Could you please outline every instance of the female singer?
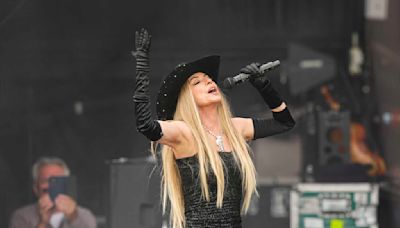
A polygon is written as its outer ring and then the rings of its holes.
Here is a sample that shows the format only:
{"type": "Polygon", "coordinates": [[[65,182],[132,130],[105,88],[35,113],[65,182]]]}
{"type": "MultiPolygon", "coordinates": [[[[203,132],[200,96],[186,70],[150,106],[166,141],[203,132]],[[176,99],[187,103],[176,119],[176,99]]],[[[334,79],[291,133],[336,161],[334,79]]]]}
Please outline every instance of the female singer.
{"type": "Polygon", "coordinates": [[[150,111],[149,88],[149,54],[151,37],[145,29],[136,33],[135,43],[137,48],[132,53],[136,59],[136,84],[134,95],[137,129],[150,140],[162,144],[162,191],[164,210],[169,209],[171,225],[175,228],[192,227],[241,227],[241,212],[245,213],[249,206],[251,197],[256,191],[256,173],[247,142],[286,131],[296,125],[287,107],[266,77],[262,77],[258,64],[254,63],[245,67],[240,72],[251,75],[250,82],[259,92],[272,111],[273,119],[260,119],[232,117],[229,106],[217,84],[220,56],[210,56],[179,65],[165,77],[161,84],[156,104],[158,119],[153,119],[150,111]]]}

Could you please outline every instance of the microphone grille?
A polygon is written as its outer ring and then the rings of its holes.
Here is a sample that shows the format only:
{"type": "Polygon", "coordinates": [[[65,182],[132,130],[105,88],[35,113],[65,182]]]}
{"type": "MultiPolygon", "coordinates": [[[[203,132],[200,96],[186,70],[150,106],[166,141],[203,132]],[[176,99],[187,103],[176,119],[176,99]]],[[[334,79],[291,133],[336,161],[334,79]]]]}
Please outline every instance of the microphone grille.
{"type": "Polygon", "coordinates": [[[231,89],[233,88],[235,84],[233,79],[229,77],[227,78],[225,78],[222,84],[222,87],[226,89],[231,89]]]}

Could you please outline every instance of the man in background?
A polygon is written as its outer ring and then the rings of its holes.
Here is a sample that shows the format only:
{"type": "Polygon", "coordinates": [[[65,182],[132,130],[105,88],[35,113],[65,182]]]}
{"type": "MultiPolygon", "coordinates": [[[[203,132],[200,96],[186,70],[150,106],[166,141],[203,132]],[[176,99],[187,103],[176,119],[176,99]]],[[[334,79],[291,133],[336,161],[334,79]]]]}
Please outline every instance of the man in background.
{"type": "Polygon", "coordinates": [[[25,206],[16,210],[11,217],[9,228],[97,228],[95,217],[89,210],[79,206],[74,198],[65,194],[58,194],[52,201],[49,192],[49,178],[57,176],[70,176],[70,170],[66,164],[62,159],[54,157],[42,157],[33,166],[32,170],[33,184],[33,190],[38,199],[37,203],[25,206]]]}

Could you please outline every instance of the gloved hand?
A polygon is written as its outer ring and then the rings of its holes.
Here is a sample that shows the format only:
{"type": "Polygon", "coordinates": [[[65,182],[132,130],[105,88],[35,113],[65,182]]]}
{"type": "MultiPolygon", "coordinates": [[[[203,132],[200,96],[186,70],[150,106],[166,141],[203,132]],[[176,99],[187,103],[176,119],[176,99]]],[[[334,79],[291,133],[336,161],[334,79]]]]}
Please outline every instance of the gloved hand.
{"type": "Polygon", "coordinates": [[[253,63],[252,63],[241,69],[240,72],[246,74],[250,75],[250,76],[249,80],[252,85],[257,88],[261,88],[265,87],[265,85],[270,83],[269,79],[267,77],[263,77],[263,72],[261,72],[260,68],[261,64],[257,62],[253,63]]]}
{"type": "Polygon", "coordinates": [[[136,58],[136,84],[133,98],[135,105],[136,120],[137,130],[148,138],[153,141],[159,140],[162,136],[162,131],[159,123],[155,120],[152,117],[150,106],[149,83],[150,85],[149,73],[150,69],[149,64],[149,53],[151,42],[151,36],[145,29],[141,29],[141,31],[135,33],[135,45],[136,49],[130,53],[136,58]]]}
{"type": "Polygon", "coordinates": [[[259,63],[251,63],[245,67],[240,70],[241,73],[249,74],[250,76],[250,82],[259,92],[271,110],[272,109],[279,107],[282,103],[283,102],[278,93],[272,86],[270,80],[265,76],[263,76],[263,72],[261,72],[260,68],[261,64],[259,63]]]}
{"type": "Polygon", "coordinates": [[[139,95],[148,94],[149,86],[149,76],[148,74],[150,70],[149,63],[149,52],[151,44],[151,36],[146,30],[142,28],[139,32],[137,30],[135,33],[135,50],[130,53],[136,58],[136,82],[135,95],[139,95]]]}
{"type": "MultiPolygon", "coordinates": [[[[146,29],[142,28],[140,31],[136,31],[135,34],[135,50],[130,53],[136,58],[136,61],[148,60],[149,52],[151,44],[151,36],[146,29]]],[[[142,67],[144,66],[140,66],[139,68],[142,67]]]]}

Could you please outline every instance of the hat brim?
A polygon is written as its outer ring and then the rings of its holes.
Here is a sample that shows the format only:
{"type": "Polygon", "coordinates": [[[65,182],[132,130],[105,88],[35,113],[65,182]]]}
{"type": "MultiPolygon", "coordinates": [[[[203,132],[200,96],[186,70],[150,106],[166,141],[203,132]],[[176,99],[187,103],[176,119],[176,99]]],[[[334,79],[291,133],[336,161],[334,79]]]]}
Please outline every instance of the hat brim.
{"type": "Polygon", "coordinates": [[[172,120],[175,113],[176,107],[177,102],[180,91],[182,87],[189,77],[198,72],[202,72],[208,75],[213,81],[217,83],[218,79],[218,74],[220,61],[220,57],[216,55],[212,55],[188,63],[184,63],[180,64],[169,74],[164,78],[162,82],[158,93],[156,105],[158,119],[163,120],[172,120]]]}

